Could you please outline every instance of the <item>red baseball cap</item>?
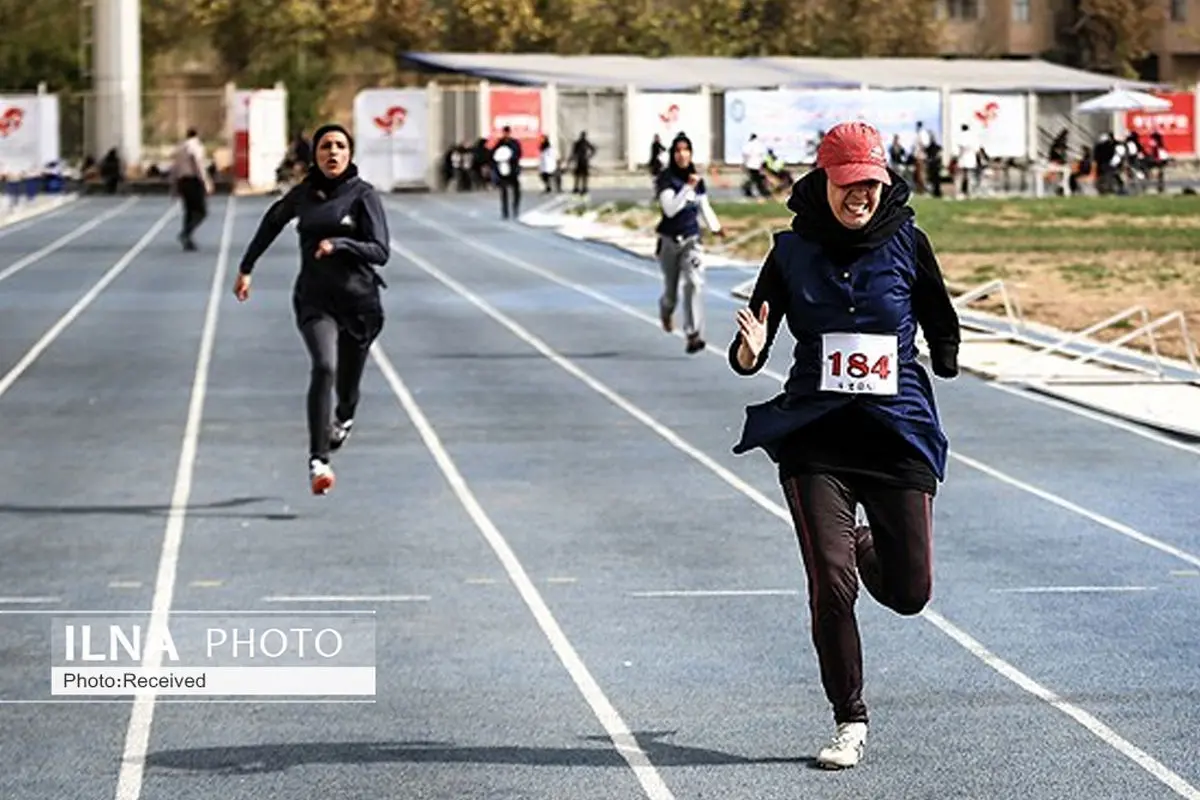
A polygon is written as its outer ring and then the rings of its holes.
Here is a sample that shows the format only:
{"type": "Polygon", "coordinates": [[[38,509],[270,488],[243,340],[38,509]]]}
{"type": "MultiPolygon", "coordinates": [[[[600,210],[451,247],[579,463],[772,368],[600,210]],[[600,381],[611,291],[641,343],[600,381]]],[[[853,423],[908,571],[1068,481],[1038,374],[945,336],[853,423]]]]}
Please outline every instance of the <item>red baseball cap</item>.
{"type": "Polygon", "coordinates": [[[869,180],[879,181],[887,185],[891,183],[883,140],[879,131],[867,123],[859,121],[852,121],[838,124],[825,133],[817,152],[817,167],[825,169],[830,181],[836,185],[841,186],[869,180]]]}

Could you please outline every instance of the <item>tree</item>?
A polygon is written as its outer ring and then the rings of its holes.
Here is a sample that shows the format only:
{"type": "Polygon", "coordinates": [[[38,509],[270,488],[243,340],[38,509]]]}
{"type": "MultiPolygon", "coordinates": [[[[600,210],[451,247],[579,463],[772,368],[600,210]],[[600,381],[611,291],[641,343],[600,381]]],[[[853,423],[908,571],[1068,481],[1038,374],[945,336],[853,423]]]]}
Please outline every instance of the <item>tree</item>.
{"type": "Polygon", "coordinates": [[[0,0],[0,18],[5,22],[0,28],[0,91],[33,92],[43,80],[51,91],[82,88],[84,67],[80,23],[82,18],[78,4],[72,0],[38,0],[37,4],[23,0],[0,0]]]}
{"type": "Polygon", "coordinates": [[[447,13],[429,0],[377,0],[373,14],[359,34],[359,45],[394,58],[399,51],[429,49],[435,45],[446,23],[447,13]]]}
{"type": "Polygon", "coordinates": [[[489,52],[504,53],[525,50],[527,43],[535,43],[544,40],[545,33],[535,0],[450,0],[444,23],[443,33],[439,43],[443,49],[453,51],[489,52]]]}
{"type": "Polygon", "coordinates": [[[1066,42],[1076,65],[1088,69],[1108,72],[1132,78],[1138,76],[1133,64],[1151,54],[1154,38],[1165,22],[1165,4],[1159,0],[1074,0],[1073,24],[1070,29],[1071,39],[1066,42]]]}

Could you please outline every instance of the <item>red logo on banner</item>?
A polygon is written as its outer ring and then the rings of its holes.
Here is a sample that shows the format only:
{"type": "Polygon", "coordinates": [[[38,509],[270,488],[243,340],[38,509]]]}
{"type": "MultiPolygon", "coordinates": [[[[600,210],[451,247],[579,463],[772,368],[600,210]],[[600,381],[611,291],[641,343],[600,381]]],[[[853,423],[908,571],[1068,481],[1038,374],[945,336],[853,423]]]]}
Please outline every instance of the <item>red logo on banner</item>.
{"type": "Polygon", "coordinates": [[[399,130],[404,126],[407,115],[407,110],[401,106],[392,106],[381,115],[374,118],[374,123],[386,134],[390,134],[399,130]]]}
{"type": "Polygon", "coordinates": [[[542,133],[542,99],[540,90],[501,89],[493,88],[489,92],[490,126],[489,146],[493,146],[500,137],[505,126],[510,127],[512,136],[520,145],[522,158],[533,158],[539,153],[542,133]]]}
{"type": "Polygon", "coordinates": [[[7,137],[10,133],[14,133],[22,126],[25,111],[17,107],[9,107],[0,114],[0,137],[7,137]]]}
{"type": "Polygon", "coordinates": [[[994,101],[990,101],[980,110],[975,111],[974,115],[977,120],[986,128],[998,117],[1000,108],[998,103],[994,101]]]}
{"type": "Polygon", "coordinates": [[[663,122],[665,126],[669,127],[675,124],[680,119],[681,111],[679,104],[674,103],[669,106],[665,112],[659,114],[659,119],[663,122]]]}
{"type": "Polygon", "coordinates": [[[1125,128],[1131,132],[1136,132],[1141,140],[1143,148],[1149,147],[1149,136],[1156,131],[1162,134],[1166,150],[1173,156],[1193,154],[1195,150],[1194,130],[1195,118],[1195,96],[1190,92],[1181,92],[1155,95],[1171,102],[1171,109],[1163,112],[1130,111],[1126,113],[1125,128]]]}

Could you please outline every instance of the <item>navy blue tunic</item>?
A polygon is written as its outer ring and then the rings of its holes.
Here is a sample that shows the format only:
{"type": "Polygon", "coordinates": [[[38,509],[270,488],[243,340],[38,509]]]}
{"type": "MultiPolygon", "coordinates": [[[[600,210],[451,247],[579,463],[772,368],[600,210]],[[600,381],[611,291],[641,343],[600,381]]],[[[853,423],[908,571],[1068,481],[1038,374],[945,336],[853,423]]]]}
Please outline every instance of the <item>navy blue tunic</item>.
{"type": "MultiPolygon", "coordinates": [[[[657,234],[674,237],[686,237],[699,236],[701,232],[699,218],[700,212],[699,199],[706,195],[706,184],[701,178],[694,189],[695,199],[689,202],[677,213],[669,218],[664,212],[655,230],[657,234]]],[[[666,190],[670,190],[678,195],[688,188],[687,182],[674,171],[668,169],[656,175],[655,186],[656,197],[666,190]]]]}
{"type": "MultiPolygon", "coordinates": [[[[760,447],[777,463],[791,435],[834,411],[864,412],[894,433],[927,464],[939,481],[944,479],[949,444],[940,424],[931,378],[918,360],[917,334],[918,324],[925,330],[936,374],[950,377],[957,373],[958,323],[926,235],[907,219],[894,234],[850,263],[838,267],[820,245],[792,231],[777,233],[749,304],[756,316],[764,300],[769,304],[767,342],[755,366],[745,371],[736,360],[741,334],[732,342],[728,356],[735,372],[752,375],[764,366],[779,326],[784,318],[796,342],[792,367],[782,393],[767,402],[748,407],[741,439],[732,450],[738,455],[760,447]],[[897,340],[898,392],[893,395],[849,394],[821,391],[822,334],[835,332],[896,334],[897,340]]],[[[870,447],[871,439],[846,431],[852,447],[870,447]]],[[[880,444],[880,453],[888,452],[885,444],[880,444]]]]}

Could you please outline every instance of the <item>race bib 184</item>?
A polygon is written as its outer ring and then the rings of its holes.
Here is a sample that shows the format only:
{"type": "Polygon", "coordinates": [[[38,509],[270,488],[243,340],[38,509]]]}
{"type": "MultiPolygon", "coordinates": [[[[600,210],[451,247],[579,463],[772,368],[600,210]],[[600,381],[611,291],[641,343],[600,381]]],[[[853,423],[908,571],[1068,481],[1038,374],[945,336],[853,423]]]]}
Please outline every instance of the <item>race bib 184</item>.
{"type": "Polygon", "coordinates": [[[822,336],[823,360],[821,390],[856,394],[895,395],[898,389],[897,337],[892,335],[850,333],[829,333],[822,336]]]}

